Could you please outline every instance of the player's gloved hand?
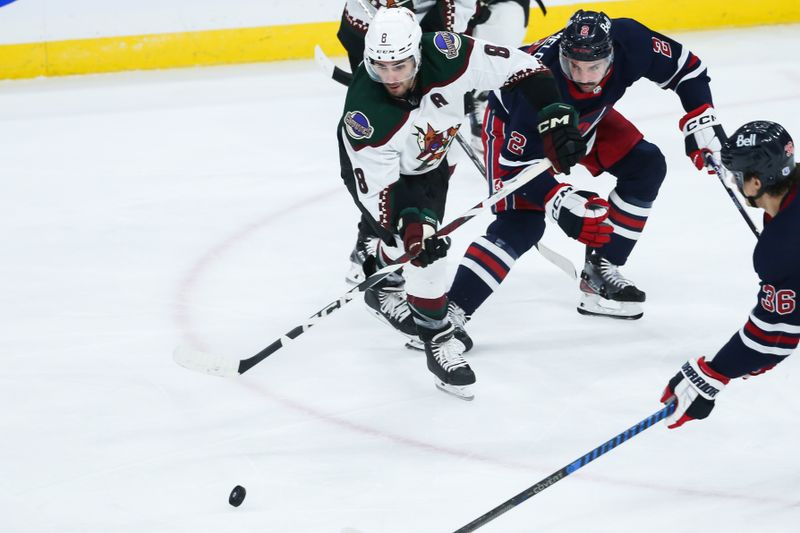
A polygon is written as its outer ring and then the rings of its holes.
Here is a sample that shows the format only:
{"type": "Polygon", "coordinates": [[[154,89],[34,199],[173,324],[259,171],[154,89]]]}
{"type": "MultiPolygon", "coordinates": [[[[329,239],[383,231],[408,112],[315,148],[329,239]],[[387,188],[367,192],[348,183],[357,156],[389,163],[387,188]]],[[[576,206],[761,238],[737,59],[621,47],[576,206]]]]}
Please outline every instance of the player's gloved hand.
{"type": "Polygon", "coordinates": [[[685,147],[686,153],[697,169],[702,170],[705,166],[710,174],[715,174],[713,168],[706,161],[706,156],[711,155],[718,167],[721,163],[720,158],[721,144],[726,138],[723,128],[717,119],[715,110],[710,104],[705,104],[686,114],[678,123],[685,137],[685,147]]]}
{"type": "Polygon", "coordinates": [[[562,103],[555,103],[547,106],[538,113],[538,121],[537,128],[543,142],[544,154],[551,162],[555,171],[569,175],[571,167],[578,163],[586,154],[586,143],[577,127],[578,121],[578,114],[572,106],[562,103]]]}
{"type": "Polygon", "coordinates": [[[666,404],[674,398],[677,402],[676,408],[672,415],[666,418],[665,422],[670,429],[676,428],[691,420],[707,418],[712,411],[717,394],[723,389],[730,379],[710,368],[704,358],[700,357],[686,362],[681,369],[668,383],[663,393],[660,401],[666,404]]]}
{"type": "Polygon", "coordinates": [[[450,237],[433,237],[438,223],[435,215],[427,209],[420,210],[416,208],[407,208],[400,212],[398,231],[403,239],[405,251],[413,257],[410,263],[424,268],[438,259],[445,257],[450,246],[450,237]]]}
{"type": "Polygon", "coordinates": [[[562,184],[551,195],[545,205],[545,211],[562,229],[569,236],[590,247],[600,247],[609,242],[614,229],[605,222],[609,214],[610,205],[606,200],[589,191],[576,191],[570,185],[562,184]]]}

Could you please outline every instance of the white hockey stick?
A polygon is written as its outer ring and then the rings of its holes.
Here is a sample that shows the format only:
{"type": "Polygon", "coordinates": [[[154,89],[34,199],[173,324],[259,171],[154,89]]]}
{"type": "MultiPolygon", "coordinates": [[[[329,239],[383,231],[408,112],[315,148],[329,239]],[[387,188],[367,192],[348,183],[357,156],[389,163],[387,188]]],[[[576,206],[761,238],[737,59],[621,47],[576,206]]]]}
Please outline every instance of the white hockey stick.
{"type": "MultiPolygon", "coordinates": [[[[315,45],[314,52],[315,60],[317,64],[326,74],[330,78],[347,87],[352,80],[352,74],[335,65],[331,59],[326,55],[319,45],[315,45]]],[[[542,256],[544,258],[573,279],[577,279],[577,272],[575,266],[569,259],[539,242],[535,246],[542,256]]],[[[486,175],[483,163],[459,132],[455,135],[457,141],[465,153],[475,165],[483,178],[486,175]]]]}

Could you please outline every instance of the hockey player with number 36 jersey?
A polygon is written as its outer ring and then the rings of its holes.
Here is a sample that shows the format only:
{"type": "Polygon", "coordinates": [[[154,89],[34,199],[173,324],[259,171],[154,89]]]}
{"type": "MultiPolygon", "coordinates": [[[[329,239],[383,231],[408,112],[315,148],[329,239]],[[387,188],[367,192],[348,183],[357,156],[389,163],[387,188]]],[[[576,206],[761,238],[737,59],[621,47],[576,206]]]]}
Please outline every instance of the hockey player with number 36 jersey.
{"type": "Polygon", "coordinates": [[[461,355],[466,343],[456,339],[447,312],[445,261],[437,261],[445,256],[450,242],[433,236],[443,218],[449,173],[446,155],[464,118],[464,94],[475,88],[513,90],[549,112],[558,125],[545,135],[552,142],[548,157],[559,167],[570,168],[586,151],[577,127],[576,116],[572,107],[556,104],[560,98],[551,72],[530,55],[451,32],[422,33],[413,13],[405,8],[380,8],[371,22],[365,38],[364,62],[356,71],[348,90],[338,132],[342,177],[355,202],[381,240],[377,252],[378,266],[407,253],[415,257],[404,269],[405,288],[377,286],[365,292],[365,301],[393,326],[411,336],[418,334],[424,345],[429,369],[436,375],[440,388],[459,395],[459,388],[475,382],[474,374],[461,355]]]}
{"type": "Polygon", "coordinates": [[[745,123],[727,140],[722,149],[722,163],[734,176],[737,186],[751,206],[764,209],[764,228],[753,253],[753,264],[761,282],[756,303],[744,325],[712,359],[707,361],[702,357],[687,361],[669,382],[662,395],[662,402],[677,400],[676,411],[665,420],[669,428],[676,428],[690,420],[707,418],[714,406],[715,399],[731,379],[758,375],[771,369],[791,354],[800,342],[800,232],[800,199],[797,194],[800,175],[795,160],[793,140],[781,125],[767,121],[745,123]]]}
{"type": "MultiPolygon", "coordinates": [[[[630,319],[641,318],[645,294],[620,272],[641,235],[667,170],[665,159],[657,146],[645,140],[642,133],[613,107],[636,81],[645,79],[676,94],[685,113],[679,124],[684,133],[687,154],[699,170],[705,165],[705,155],[717,158],[723,133],[716,119],[706,69],[700,59],[680,43],[628,18],[611,19],[601,12],[577,10],[563,30],[527,47],[527,51],[553,71],[565,102],[575,106],[580,116],[579,130],[587,137],[588,153],[580,162],[594,176],[607,172],[616,178],[616,186],[607,198],[610,205],[608,220],[614,229],[609,242],[587,240],[565,224],[565,204],[578,206],[587,201],[583,194],[546,172],[496,207],[496,218],[488,227],[484,236],[473,242],[462,261],[448,297],[470,317],[500,285],[518,259],[538,242],[544,232],[546,216],[558,224],[567,234],[592,248],[581,275],[579,313],[630,319]]],[[[542,157],[548,143],[537,131],[536,115],[539,110],[515,94],[492,94],[484,122],[484,141],[488,183],[492,190],[502,187],[502,183],[542,157]]]]}

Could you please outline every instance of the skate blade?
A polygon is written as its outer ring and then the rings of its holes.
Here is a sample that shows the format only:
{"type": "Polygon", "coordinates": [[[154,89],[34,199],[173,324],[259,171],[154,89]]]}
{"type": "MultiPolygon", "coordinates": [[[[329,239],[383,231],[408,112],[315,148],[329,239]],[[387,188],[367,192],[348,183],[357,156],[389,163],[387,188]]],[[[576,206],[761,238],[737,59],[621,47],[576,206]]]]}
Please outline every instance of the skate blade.
{"type": "Polygon", "coordinates": [[[438,389],[446,393],[466,401],[472,401],[474,398],[474,394],[469,386],[460,386],[447,384],[436,378],[435,384],[438,389]]]}
{"type": "Polygon", "coordinates": [[[424,345],[422,341],[417,338],[415,339],[410,339],[405,345],[406,348],[411,350],[420,351],[424,352],[424,345]]]}
{"type": "Polygon", "coordinates": [[[631,320],[637,320],[643,316],[643,311],[640,303],[636,302],[621,302],[608,300],[596,294],[583,293],[577,308],[578,313],[589,316],[601,316],[618,319],[631,320]]]}

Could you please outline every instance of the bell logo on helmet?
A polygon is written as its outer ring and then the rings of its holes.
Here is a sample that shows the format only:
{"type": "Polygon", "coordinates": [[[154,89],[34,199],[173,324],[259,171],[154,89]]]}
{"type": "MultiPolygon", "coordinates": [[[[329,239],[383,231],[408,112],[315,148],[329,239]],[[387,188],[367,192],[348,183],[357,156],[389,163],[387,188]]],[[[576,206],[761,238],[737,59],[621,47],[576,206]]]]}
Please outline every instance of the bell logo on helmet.
{"type": "Polygon", "coordinates": [[[756,133],[746,136],[739,134],[736,139],[736,147],[748,147],[756,145],[756,133]]]}

